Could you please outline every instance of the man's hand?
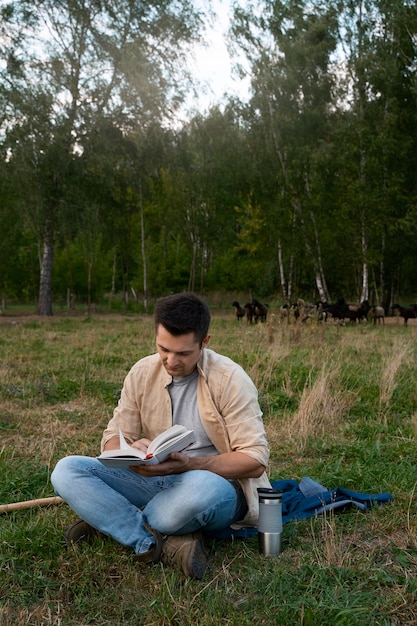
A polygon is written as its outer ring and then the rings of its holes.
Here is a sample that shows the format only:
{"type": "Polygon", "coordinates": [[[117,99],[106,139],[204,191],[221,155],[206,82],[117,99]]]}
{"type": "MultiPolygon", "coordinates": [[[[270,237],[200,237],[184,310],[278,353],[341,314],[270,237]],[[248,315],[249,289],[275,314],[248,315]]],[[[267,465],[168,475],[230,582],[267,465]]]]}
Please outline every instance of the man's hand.
{"type": "MultiPolygon", "coordinates": [[[[132,443],[131,446],[141,450],[146,453],[148,447],[150,443],[150,440],[146,438],[142,438],[132,443]]],[[[104,450],[116,450],[120,449],[120,441],[119,437],[114,437],[108,441],[104,446],[104,450]]]]}
{"type": "Polygon", "coordinates": [[[143,476],[148,477],[177,474],[182,473],[191,469],[190,464],[190,457],[180,452],[173,452],[168,458],[168,459],[161,463],[153,465],[146,465],[146,464],[135,466],[130,466],[131,470],[143,476]]]}
{"type": "Polygon", "coordinates": [[[151,444],[150,440],[146,438],[142,438],[142,439],[137,440],[131,444],[131,446],[140,450],[146,453],[149,445],[151,444]]]}
{"type": "Polygon", "coordinates": [[[257,461],[244,453],[236,451],[217,455],[200,457],[190,457],[183,453],[178,452],[172,453],[168,459],[162,463],[154,465],[147,465],[131,466],[130,469],[143,476],[157,476],[182,473],[186,471],[195,470],[204,470],[212,472],[229,479],[248,478],[257,478],[261,476],[265,470],[265,467],[257,461]]]}

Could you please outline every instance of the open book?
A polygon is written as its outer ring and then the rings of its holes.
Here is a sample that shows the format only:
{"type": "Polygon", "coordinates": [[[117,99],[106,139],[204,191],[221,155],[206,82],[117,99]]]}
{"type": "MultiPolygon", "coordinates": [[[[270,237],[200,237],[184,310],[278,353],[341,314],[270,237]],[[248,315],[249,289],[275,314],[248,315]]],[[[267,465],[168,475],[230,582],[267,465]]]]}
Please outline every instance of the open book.
{"type": "Polygon", "coordinates": [[[105,465],[111,468],[124,469],[133,466],[143,464],[157,464],[162,462],[167,459],[172,452],[180,452],[196,441],[192,430],[188,430],[183,426],[179,425],[175,425],[161,433],[150,443],[146,452],[132,446],[127,443],[121,431],[119,429],[120,445],[120,449],[114,450],[105,450],[97,458],[105,465]]]}

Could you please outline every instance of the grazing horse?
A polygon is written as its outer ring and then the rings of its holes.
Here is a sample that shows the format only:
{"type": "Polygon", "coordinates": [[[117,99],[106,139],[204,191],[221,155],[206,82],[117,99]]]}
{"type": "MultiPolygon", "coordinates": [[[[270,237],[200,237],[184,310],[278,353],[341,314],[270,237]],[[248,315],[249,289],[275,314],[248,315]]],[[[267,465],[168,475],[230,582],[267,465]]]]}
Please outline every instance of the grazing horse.
{"type": "Polygon", "coordinates": [[[245,315],[245,309],[240,305],[238,301],[234,301],[232,304],[233,308],[234,306],[236,310],[236,313],[237,321],[241,321],[242,319],[245,315]]]}
{"type": "Polygon", "coordinates": [[[248,323],[252,323],[255,314],[254,309],[252,303],[246,303],[244,307],[246,314],[248,323]]]}
{"type": "Polygon", "coordinates": [[[392,307],[393,312],[394,311],[398,310],[399,311],[398,315],[404,318],[404,325],[407,325],[408,321],[408,319],[412,319],[417,318],[417,309],[416,305],[415,305],[408,307],[404,307],[398,304],[394,304],[392,307]]]}
{"type": "Polygon", "coordinates": [[[373,320],[374,325],[378,323],[380,324],[384,324],[385,322],[385,312],[383,307],[381,306],[371,306],[369,313],[370,318],[373,320]]]}
{"type": "Polygon", "coordinates": [[[267,305],[261,303],[257,300],[255,298],[252,302],[253,312],[254,310],[255,324],[259,321],[264,322],[266,322],[268,309],[267,305]]]}
{"type": "Polygon", "coordinates": [[[367,320],[370,307],[368,300],[365,300],[358,304],[355,303],[347,304],[347,308],[345,316],[351,321],[357,321],[361,322],[364,318],[367,320]]]}
{"type": "Polygon", "coordinates": [[[353,322],[360,321],[367,318],[368,313],[370,306],[368,300],[365,300],[359,304],[350,304],[346,303],[343,297],[340,297],[335,304],[322,303],[321,308],[321,314],[323,315],[323,319],[327,319],[328,315],[330,315],[334,318],[339,320],[339,322],[344,322],[344,319],[348,319],[353,322]]]}

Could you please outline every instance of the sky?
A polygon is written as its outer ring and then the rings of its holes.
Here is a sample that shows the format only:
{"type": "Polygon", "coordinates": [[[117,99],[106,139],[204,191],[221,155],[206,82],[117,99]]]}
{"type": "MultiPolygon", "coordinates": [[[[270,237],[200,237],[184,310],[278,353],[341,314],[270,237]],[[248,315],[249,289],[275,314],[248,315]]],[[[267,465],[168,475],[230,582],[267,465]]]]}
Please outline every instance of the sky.
{"type": "MultiPolygon", "coordinates": [[[[197,78],[203,85],[196,100],[190,96],[187,102],[186,108],[194,108],[202,112],[214,104],[221,102],[224,95],[230,96],[235,95],[243,99],[247,98],[249,81],[244,81],[234,78],[232,74],[232,67],[233,61],[229,55],[226,44],[226,37],[229,26],[229,21],[231,13],[231,0],[212,0],[212,5],[216,15],[212,28],[208,30],[206,37],[208,47],[196,46],[195,51],[195,61],[190,60],[190,69],[197,78]]],[[[200,0],[203,6],[205,0],[200,0]]]]}

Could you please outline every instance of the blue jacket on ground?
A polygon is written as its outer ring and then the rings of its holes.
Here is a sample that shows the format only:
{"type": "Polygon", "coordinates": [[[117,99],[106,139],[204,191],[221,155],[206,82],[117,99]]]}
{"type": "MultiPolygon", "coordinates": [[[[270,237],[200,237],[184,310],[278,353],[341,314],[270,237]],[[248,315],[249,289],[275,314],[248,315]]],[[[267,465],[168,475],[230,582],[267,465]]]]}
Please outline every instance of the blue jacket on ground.
{"type": "MultiPolygon", "coordinates": [[[[303,477],[299,483],[294,480],[279,480],[271,482],[273,488],[282,492],[282,518],[283,524],[296,519],[304,519],[322,514],[327,511],[340,511],[353,506],[364,512],[369,508],[375,505],[381,505],[393,501],[393,497],[391,493],[373,494],[366,494],[345,489],[340,487],[330,490],[308,477],[303,477]]],[[[245,528],[237,530],[228,528],[209,535],[215,537],[225,539],[235,537],[248,538],[257,535],[257,528],[245,528]]]]}

